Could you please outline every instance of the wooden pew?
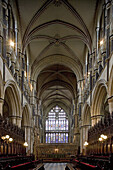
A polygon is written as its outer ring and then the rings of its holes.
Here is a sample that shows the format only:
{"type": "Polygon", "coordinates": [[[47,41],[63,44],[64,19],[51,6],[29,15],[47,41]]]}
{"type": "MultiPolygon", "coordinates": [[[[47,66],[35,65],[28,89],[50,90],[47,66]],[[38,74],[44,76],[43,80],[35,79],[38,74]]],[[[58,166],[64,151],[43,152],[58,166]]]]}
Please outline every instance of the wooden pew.
{"type": "Polygon", "coordinates": [[[87,155],[89,156],[79,156],[77,159],[82,162],[94,165],[95,166],[97,166],[101,168],[108,169],[113,169],[113,155],[105,156],[91,155],[87,155]]]}
{"type": "Polygon", "coordinates": [[[10,166],[11,167],[15,165],[21,164],[24,163],[33,161],[32,157],[30,156],[12,156],[8,157],[1,157],[0,160],[0,169],[3,169],[1,168],[6,169],[6,167],[10,166]]]}
{"type": "Polygon", "coordinates": [[[33,169],[33,168],[37,170],[44,170],[44,165],[42,162],[41,164],[39,160],[37,160],[35,161],[29,162],[21,164],[14,166],[13,166],[9,169],[14,170],[21,170],[19,169],[24,170],[33,169]]]}
{"type": "Polygon", "coordinates": [[[101,168],[97,166],[92,165],[78,160],[75,159],[71,162],[76,166],[74,167],[79,167],[80,169],[87,170],[101,170],[101,168]]]}
{"type": "Polygon", "coordinates": [[[65,168],[65,170],[75,170],[75,166],[71,164],[67,164],[65,168]]]}

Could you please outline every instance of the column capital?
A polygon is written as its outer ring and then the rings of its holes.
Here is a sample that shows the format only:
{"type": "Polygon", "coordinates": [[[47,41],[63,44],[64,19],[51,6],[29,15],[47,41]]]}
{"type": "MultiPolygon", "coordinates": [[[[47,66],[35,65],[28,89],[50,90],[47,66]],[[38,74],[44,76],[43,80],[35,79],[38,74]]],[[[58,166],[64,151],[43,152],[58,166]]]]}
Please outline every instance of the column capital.
{"type": "Polygon", "coordinates": [[[108,103],[112,103],[113,101],[113,96],[110,98],[108,98],[108,103]]]}
{"type": "Polygon", "coordinates": [[[4,99],[2,98],[0,98],[0,103],[4,103],[4,99]]]}
{"type": "Polygon", "coordinates": [[[22,119],[22,117],[17,115],[12,115],[8,117],[20,118],[22,119]]]}
{"type": "Polygon", "coordinates": [[[97,31],[99,31],[100,27],[98,26],[94,29],[97,31]]]}
{"type": "Polygon", "coordinates": [[[25,125],[21,127],[25,128],[29,128],[32,129],[34,127],[25,125]]]}

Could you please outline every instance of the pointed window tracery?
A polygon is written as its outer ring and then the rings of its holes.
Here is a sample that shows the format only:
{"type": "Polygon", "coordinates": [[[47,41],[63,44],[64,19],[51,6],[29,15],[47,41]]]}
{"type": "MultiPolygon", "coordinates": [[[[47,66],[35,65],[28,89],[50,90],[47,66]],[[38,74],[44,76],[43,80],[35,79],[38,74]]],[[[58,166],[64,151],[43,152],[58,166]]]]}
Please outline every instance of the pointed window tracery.
{"type": "Polygon", "coordinates": [[[69,124],[67,115],[65,111],[61,108],[58,106],[57,106],[50,110],[49,114],[48,112],[48,117],[46,119],[45,126],[46,136],[45,134],[46,138],[46,143],[68,143],[68,138],[69,134],[68,132],[69,128],[69,124]]]}

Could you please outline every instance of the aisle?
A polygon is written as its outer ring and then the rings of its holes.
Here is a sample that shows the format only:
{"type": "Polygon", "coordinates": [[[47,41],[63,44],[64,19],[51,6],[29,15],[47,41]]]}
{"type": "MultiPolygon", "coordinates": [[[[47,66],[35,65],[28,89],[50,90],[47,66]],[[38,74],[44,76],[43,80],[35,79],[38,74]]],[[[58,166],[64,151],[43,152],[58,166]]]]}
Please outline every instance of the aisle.
{"type": "Polygon", "coordinates": [[[44,166],[45,170],[65,170],[66,163],[48,163],[44,164],[44,166]]]}

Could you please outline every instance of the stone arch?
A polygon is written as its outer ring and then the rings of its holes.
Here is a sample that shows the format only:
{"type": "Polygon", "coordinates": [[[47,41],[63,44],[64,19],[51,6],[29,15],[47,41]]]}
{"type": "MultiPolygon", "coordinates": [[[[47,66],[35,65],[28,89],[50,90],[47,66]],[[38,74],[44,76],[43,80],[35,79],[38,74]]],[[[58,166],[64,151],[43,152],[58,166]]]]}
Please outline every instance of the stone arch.
{"type": "Polygon", "coordinates": [[[22,114],[22,127],[25,126],[30,126],[31,125],[30,120],[30,109],[28,105],[29,104],[24,104],[22,114]]]}
{"type": "Polygon", "coordinates": [[[88,131],[91,125],[91,114],[90,107],[88,103],[85,103],[84,108],[83,106],[82,120],[82,125],[81,132],[82,130],[81,134],[82,133],[81,139],[82,137],[81,142],[81,152],[84,154],[86,154],[86,147],[84,145],[85,141],[88,141],[88,131]]]}
{"type": "Polygon", "coordinates": [[[76,60],[74,60],[71,58],[67,56],[61,55],[52,55],[48,56],[42,59],[42,60],[38,62],[37,67],[33,68],[33,71],[31,77],[33,78],[31,79],[36,81],[38,76],[41,71],[42,70],[48,66],[56,64],[60,64],[70,68],[74,73],[76,75],[77,79],[77,81],[81,80],[82,78],[82,71],[81,73],[80,69],[81,71],[80,66],[77,65],[75,61],[76,60]]]}
{"type": "Polygon", "coordinates": [[[65,86],[67,90],[68,89],[69,90],[73,98],[77,97],[75,96],[73,87],[68,83],[63,81],[57,81],[59,80],[55,81],[50,81],[50,82],[43,85],[39,92],[38,97],[40,98],[44,90],[45,90],[49,87],[51,87],[55,85],[65,86]]]}
{"type": "Polygon", "coordinates": [[[90,107],[88,103],[86,103],[83,108],[83,112],[82,116],[83,126],[86,125],[91,125],[91,114],[90,107]]]}
{"type": "Polygon", "coordinates": [[[108,92],[108,87],[107,89],[106,81],[103,79],[102,79],[98,81],[96,86],[95,87],[92,98],[93,99],[92,102],[91,116],[92,120],[92,125],[94,125],[100,121],[100,120],[104,115],[104,105],[107,100],[108,92]]]}
{"type": "Polygon", "coordinates": [[[21,103],[20,96],[17,86],[15,82],[11,80],[8,80],[5,85],[4,90],[4,98],[3,113],[3,117],[5,113],[5,107],[8,107],[6,108],[6,112],[9,111],[9,113],[5,116],[9,118],[12,123],[16,124],[18,121],[17,119],[19,118],[20,120],[21,116],[21,103]],[[10,110],[7,110],[8,109],[10,110]]]}
{"type": "Polygon", "coordinates": [[[22,128],[25,132],[25,141],[28,143],[27,152],[29,152],[31,147],[31,120],[30,109],[28,105],[29,104],[24,104],[22,114],[22,119],[21,124],[22,128]]]}

